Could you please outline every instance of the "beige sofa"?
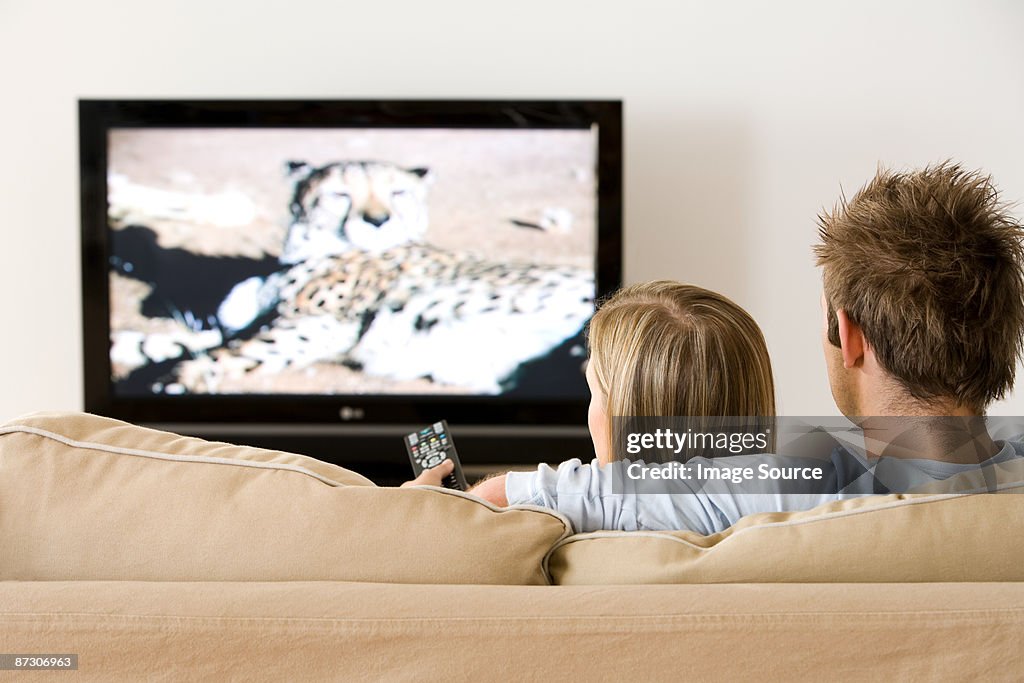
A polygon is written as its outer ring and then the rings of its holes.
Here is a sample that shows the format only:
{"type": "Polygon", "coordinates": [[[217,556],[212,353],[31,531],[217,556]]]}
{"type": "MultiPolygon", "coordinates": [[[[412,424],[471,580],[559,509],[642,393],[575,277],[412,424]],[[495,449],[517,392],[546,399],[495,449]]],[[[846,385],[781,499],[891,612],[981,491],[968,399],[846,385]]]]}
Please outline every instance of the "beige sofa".
{"type": "Polygon", "coordinates": [[[0,653],[79,655],[77,672],[0,672],[0,679],[165,680],[563,680],[621,678],[628,680],[749,679],[975,678],[1017,680],[1024,676],[1020,643],[1024,633],[1024,501],[1014,465],[987,474],[1007,494],[888,496],[832,504],[806,512],[753,516],[721,534],[705,538],[688,532],[572,534],[564,517],[536,508],[499,509],[466,494],[431,488],[381,489],[355,473],[302,456],[200,441],[83,414],[32,415],[0,427],[0,653]]]}

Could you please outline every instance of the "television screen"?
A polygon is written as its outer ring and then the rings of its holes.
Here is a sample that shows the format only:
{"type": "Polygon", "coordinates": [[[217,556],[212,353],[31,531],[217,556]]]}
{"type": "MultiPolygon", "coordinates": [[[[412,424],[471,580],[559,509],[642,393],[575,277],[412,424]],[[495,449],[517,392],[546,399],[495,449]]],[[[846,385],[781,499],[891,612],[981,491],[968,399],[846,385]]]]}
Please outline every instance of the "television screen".
{"type": "Polygon", "coordinates": [[[574,396],[586,390],[580,383],[529,382],[530,371],[547,374],[563,364],[578,368],[585,354],[581,331],[595,308],[596,130],[293,129],[114,129],[109,133],[108,207],[112,239],[110,283],[111,364],[114,392],[127,396],[154,393],[443,394],[494,395],[515,391],[546,396],[574,396]],[[173,357],[180,362],[161,365],[160,377],[140,370],[173,357]],[[284,286],[297,277],[302,286],[284,286]]]}
{"type": "MultiPolygon", "coordinates": [[[[119,417],[200,421],[219,414],[284,417],[295,411],[293,399],[334,402],[319,420],[364,416],[360,405],[446,405],[441,417],[493,423],[525,406],[543,421],[566,423],[565,414],[584,414],[588,392],[581,368],[586,356],[585,330],[598,298],[618,285],[620,253],[619,103],[371,102],[206,102],[82,101],[81,106],[87,408],[119,417]],[[480,414],[489,404],[500,408],[490,419],[480,414]]],[[[423,409],[370,416],[371,422],[434,418],[435,412],[423,409]]]]}

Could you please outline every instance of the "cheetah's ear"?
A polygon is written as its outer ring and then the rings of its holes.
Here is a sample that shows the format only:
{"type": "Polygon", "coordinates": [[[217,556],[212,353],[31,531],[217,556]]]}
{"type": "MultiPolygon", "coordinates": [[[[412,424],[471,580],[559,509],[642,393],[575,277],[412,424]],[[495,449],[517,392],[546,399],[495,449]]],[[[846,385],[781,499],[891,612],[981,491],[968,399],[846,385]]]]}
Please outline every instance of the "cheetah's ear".
{"type": "Polygon", "coordinates": [[[428,167],[416,167],[407,169],[407,173],[408,172],[428,182],[433,181],[433,175],[428,167]]]}
{"type": "Polygon", "coordinates": [[[308,175],[312,170],[312,166],[308,163],[304,161],[289,160],[285,162],[285,171],[286,177],[292,178],[296,178],[301,175],[302,176],[308,175]]]}

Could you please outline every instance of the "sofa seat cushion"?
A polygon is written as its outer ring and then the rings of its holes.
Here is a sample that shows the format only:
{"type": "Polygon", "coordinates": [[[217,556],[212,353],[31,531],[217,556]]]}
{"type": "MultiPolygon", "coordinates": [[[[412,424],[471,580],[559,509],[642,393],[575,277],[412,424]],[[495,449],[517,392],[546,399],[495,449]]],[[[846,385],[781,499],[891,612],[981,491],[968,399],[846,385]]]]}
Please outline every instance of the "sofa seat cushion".
{"type": "Polygon", "coordinates": [[[500,509],[468,494],[429,487],[406,489],[377,487],[359,474],[303,456],[187,438],[92,415],[63,413],[29,416],[0,426],[0,580],[267,581],[317,580],[423,583],[547,584],[543,559],[553,544],[569,534],[568,521],[553,512],[522,508],[500,509]]]}
{"type": "Polygon", "coordinates": [[[61,678],[78,681],[139,680],[468,680],[611,680],[642,681],[717,680],[1019,680],[1022,673],[1019,643],[1024,634],[1024,583],[897,584],[577,586],[484,586],[309,583],[0,582],[0,652],[79,654],[79,671],[61,678]]]}

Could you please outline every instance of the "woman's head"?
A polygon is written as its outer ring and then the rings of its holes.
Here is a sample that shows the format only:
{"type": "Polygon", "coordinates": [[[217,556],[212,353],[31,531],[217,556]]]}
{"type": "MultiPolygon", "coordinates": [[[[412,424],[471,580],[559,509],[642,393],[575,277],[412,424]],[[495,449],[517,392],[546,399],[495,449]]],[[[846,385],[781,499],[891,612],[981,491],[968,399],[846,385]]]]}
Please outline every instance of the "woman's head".
{"type": "Polygon", "coordinates": [[[586,374],[593,394],[589,422],[598,458],[602,463],[617,459],[611,451],[611,416],[663,417],[768,416],[775,415],[774,388],[771,366],[762,331],[748,313],[724,296],[696,286],[662,280],[622,288],[602,305],[590,323],[588,339],[591,354],[586,374]]]}

